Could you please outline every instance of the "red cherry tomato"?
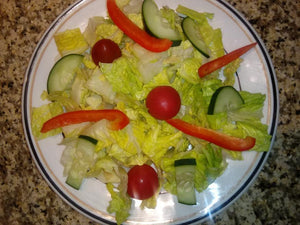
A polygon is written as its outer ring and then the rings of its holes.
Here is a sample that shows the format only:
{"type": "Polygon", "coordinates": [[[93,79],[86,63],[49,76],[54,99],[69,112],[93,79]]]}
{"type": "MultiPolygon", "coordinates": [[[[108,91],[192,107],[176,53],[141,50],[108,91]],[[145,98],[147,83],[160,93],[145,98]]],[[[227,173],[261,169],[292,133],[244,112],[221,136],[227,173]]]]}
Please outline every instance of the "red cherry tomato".
{"type": "Polygon", "coordinates": [[[96,42],[92,48],[91,53],[92,58],[95,64],[97,65],[100,63],[98,62],[107,63],[111,63],[116,59],[120,57],[121,57],[122,54],[120,49],[118,45],[113,41],[109,39],[102,39],[97,42],[96,42]]]}
{"type": "Polygon", "coordinates": [[[151,90],[146,99],[146,107],[147,107],[150,114],[157,119],[164,120],[170,119],[176,115],[179,111],[181,106],[181,100],[179,95],[177,91],[173,88],[169,86],[159,86],[151,90]]]}
{"type": "Polygon", "coordinates": [[[147,199],[151,197],[155,194],[159,187],[159,183],[158,176],[155,170],[150,166],[146,164],[145,164],[141,166],[137,165],[131,168],[128,173],[128,185],[127,192],[130,197],[135,198],[141,200],[147,199]]]}

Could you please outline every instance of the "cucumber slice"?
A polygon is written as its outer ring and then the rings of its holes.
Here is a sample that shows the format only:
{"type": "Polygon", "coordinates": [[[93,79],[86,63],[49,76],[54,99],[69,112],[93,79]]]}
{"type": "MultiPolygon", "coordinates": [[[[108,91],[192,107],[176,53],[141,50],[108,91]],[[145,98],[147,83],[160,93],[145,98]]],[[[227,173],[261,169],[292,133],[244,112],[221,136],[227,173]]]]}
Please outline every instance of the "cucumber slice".
{"type": "Polygon", "coordinates": [[[196,203],[196,196],[194,184],[194,180],[196,165],[196,161],[193,157],[188,159],[183,159],[177,160],[174,162],[176,177],[177,197],[179,203],[190,205],[195,205],[196,203]]]}
{"type": "Polygon", "coordinates": [[[234,87],[230,86],[223,86],[216,90],[211,99],[208,109],[208,114],[210,115],[222,112],[231,111],[239,108],[243,103],[244,105],[244,101],[240,94],[234,87]]]}
{"type": "Polygon", "coordinates": [[[67,178],[66,181],[67,184],[76,189],[79,190],[83,180],[88,170],[94,159],[94,153],[95,147],[98,141],[91,137],[83,135],[80,135],[79,138],[77,145],[75,156],[75,158],[73,162],[67,178]]]}
{"type": "Polygon", "coordinates": [[[74,80],[76,69],[80,67],[81,64],[83,59],[83,55],[75,54],[71,54],[64,56],[58,61],[55,64],[52,68],[49,74],[47,84],[47,90],[49,94],[54,92],[57,91],[63,91],[69,88],[71,88],[72,81],[74,80]]]}
{"type": "Polygon", "coordinates": [[[171,28],[170,24],[160,15],[160,12],[157,5],[156,4],[153,0],[144,0],[142,7],[142,14],[146,30],[154,36],[158,38],[165,38],[170,40],[174,42],[173,45],[179,45],[181,41],[181,37],[179,33],[175,30],[171,28]]]}
{"type": "Polygon", "coordinates": [[[66,180],[66,183],[70,186],[77,190],[79,190],[84,178],[84,176],[80,175],[79,176],[79,171],[77,171],[74,169],[70,171],[66,180]]]}
{"type": "Polygon", "coordinates": [[[188,39],[192,44],[201,54],[207,58],[209,58],[209,50],[207,46],[203,40],[201,36],[201,35],[196,27],[198,26],[194,20],[189,17],[187,17],[183,19],[182,24],[182,28],[184,33],[188,39]]]}

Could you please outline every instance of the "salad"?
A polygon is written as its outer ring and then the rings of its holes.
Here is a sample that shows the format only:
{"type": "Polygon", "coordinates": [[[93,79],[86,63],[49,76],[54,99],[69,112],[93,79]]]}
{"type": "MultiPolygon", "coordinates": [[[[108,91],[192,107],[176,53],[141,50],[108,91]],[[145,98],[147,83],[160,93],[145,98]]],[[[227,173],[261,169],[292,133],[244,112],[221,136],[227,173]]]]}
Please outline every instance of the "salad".
{"type": "Polygon", "coordinates": [[[112,198],[106,211],[115,215],[118,224],[127,220],[133,200],[138,199],[142,201],[141,207],[156,208],[156,198],[164,191],[176,195],[179,203],[191,205],[197,204],[195,193],[205,190],[227,168],[226,158],[242,160],[242,151],[268,151],[271,138],[267,131],[267,125],[261,123],[265,95],[238,90],[234,87],[236,77],[235,73],[243,59],[239,57],[256,46],[253,42],[225,55],[220,28],[212,28],[209,22],[215,16],[210,13],[200,13],[179,4],[176,10],[166,7],[158,8],[153,0],[107,0],[108,17],[91,17],[84,32],[77,28],[63,31],[54,36],[60,58],[49,72],[46,90],[42,94],[45,104],[32,110],[32,131],[36,138],[41,139],[51,136],[64,134],[61,144],[65,146],[61,159],[67,184],[80,191],[83,179],[96,178],[105,184],[112,198]]]}

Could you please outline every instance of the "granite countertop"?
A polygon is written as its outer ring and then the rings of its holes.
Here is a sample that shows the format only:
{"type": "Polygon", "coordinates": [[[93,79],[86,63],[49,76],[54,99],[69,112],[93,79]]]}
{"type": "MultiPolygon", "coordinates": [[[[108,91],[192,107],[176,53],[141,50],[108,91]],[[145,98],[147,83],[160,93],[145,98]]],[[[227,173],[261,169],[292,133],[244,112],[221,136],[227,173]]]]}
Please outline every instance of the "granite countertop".
{"type": "MultiPolygon", "coordinates": [[[[30,58],[42,34],[59,14],[75,1],[71,0],[0,0],[0,7],[0,137],[0,224],[6,225],[29,224],[96,224],[71,208],[53,191],[49,187],[41,175],[32,159],[24,136],[21,115],[21,107],[22,87],[27,66],[30,58]]],[[[264,42],[272,60],[277,75],[280,101],[280,116],[275,144],[263,169],[251,187],[234,204],[205,224],[225,224],[229,225],[246,224],[299,224],[300,219],[299,210],[299,195],[300,191],[299,180],[299,162],[300,126],[299,121],[300,103],[299,44],[300,5],[298,0],[227,0],[249,20],[264,42]]]]}

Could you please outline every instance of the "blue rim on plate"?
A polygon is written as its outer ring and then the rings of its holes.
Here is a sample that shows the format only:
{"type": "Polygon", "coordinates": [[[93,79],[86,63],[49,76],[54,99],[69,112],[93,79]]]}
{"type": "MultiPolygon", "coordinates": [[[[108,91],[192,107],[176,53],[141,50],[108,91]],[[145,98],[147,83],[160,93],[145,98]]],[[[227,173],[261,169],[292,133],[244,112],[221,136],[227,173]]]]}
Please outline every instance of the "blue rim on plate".
{"type": "MultiPolygon", "coordinates": [[[[222,204],[203,215],[191,219],[183,222],[183,224],[190,224],[203,221],[220,212],[223,210],[236,200],[251,184],[256,178],[266,161],[273,144],[276,132],[279,113],[279,106],[277,82],[273,66],[270,58],[261,40],[253,28],[245,18],[230,5],[224,1],[220,0],[217,0],[217,2],[239,20],[252,37],[257,43],[266,64],[270,80],[269,86],[272,91],[271,99],[273,110],[269,124],[269,132],[272,137],[270,150],[266,152],[261,153],[258,159],[258,161],[255,167],[251,172],[245,182],[225,201],[222,204]]],[[[114,222],[97,215],[83,207],[75,201],[59,187],[45,168],[35,148],[35,144],[36,140],[31,136],[31,127],[30,120],[26,119],[30,117],[30,110],[27,109],[32,106],[29,98],[30,92],[30,83],[32,78],[32,74],[39,52],[49,36],[52,30],[75,8],[86,2],[86,0],[82,0],[77,2],[64,11],[51,25],[45,33],[38,44],[33,54],[29,65],[26,74],[23,87],[22,102],[22,113],[23,125],[27,142],[33,158],[38,168],[45,179],[54,191],[71,206],[88,217],[96,221],[108,224],[115,224],[114,222]]]]}

